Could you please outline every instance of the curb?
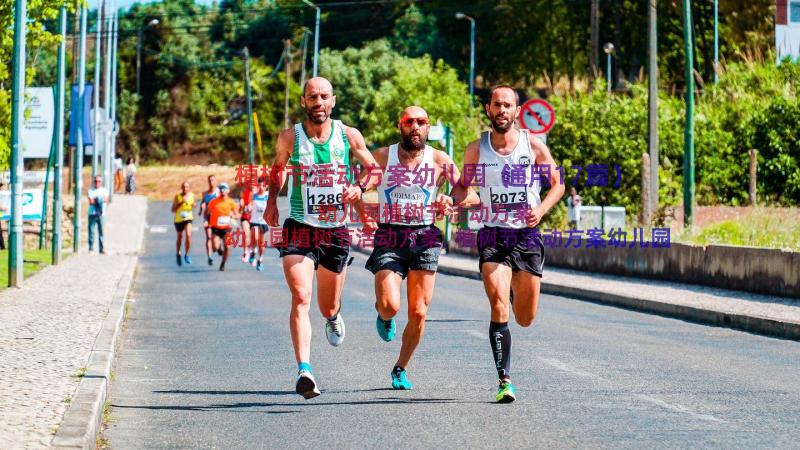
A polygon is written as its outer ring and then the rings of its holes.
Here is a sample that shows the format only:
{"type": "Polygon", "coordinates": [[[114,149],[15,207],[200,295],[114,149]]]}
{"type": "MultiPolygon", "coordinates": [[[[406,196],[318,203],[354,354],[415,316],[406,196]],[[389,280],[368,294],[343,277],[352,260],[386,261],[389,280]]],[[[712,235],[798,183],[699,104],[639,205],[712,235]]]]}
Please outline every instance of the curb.
{"type": "MultiPolygon", "coordinates": [[[[716,326],[768,336],[800,341],[800,323],[762,317],[694,307],[609,293],[601,291],[564,285],[543,281],[541,285],[541,292],[546,294],[572,297],[584,301],[618,307],[643,313],[654,314],[701,324],[716,326]]],[[[479,271],[457,268],[441,264],[437,267],[439,273],[479,280],[481,279],[479,271]]],[[[364,254],[370,254],[368,250],[353,246],[355,250],[364,254]]]]}
{"type": "Polygon", "coordinates": [[[52,447],[59,449],[95,449],[97,436],[100,429],[104,406],[106,400],[116,342],[119,335],[127,296],[133,281],[134,272],[139,258],[134,257],[129,260],[117,285],[109,309],[109,313],[105,319],[88,358],[87,370],[77,388],[70,406],[65,415],[52,442],[52,447]]]}

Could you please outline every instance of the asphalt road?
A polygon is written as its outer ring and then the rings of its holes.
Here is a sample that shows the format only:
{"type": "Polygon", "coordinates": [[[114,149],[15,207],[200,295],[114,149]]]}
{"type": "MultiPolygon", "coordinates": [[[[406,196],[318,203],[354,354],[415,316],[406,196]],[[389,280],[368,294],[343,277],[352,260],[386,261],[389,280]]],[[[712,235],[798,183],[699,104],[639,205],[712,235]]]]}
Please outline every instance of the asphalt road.
{"type": "MultiPolygon", "coordinates": [[[[116,378],[111,387],[111,421],[105,434],[111,448],[243,448],[572,447],[649,447],[798,448],[800,423],[800,343],[705,326],[544,294],[534,327],[525,329],[513,325],[513,377],[518,389],[518,402],[507,405],[492,404],[497,382],[488,341],[488,306],[479,281],[439,274],[424,339],[408,370],[415,390],[399,393],[390,389],[390,374],[401,342],[381,342],[374,328],[373,285],[363,255],[356,254],[345,287],[342,312],[348,330],[344,344],[337,349],[328,345],[316,304],[312,306],[312,363],[323,395],[307,402],[294,393],[295,368],[288,329],[289,299],[276,250],[270,249],[261,273],[242,263],[237,249],[225,272],[206,266],[201,232],[194,233],[194,265],[177,267],[174,260],[174,235],[167,203],[150,203],[144,255],[140,259],[129,315],[115,366],[116,378]]],[[[399,327],[406,323],[401,309],[399,327]]]]}

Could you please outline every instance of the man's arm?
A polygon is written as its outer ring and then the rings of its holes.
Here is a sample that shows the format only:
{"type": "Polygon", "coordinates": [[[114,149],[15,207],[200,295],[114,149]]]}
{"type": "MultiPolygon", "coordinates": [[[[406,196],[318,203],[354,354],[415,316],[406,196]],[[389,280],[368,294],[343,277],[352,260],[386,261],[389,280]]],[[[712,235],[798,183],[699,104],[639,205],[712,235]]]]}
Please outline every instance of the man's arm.
{"type": "Polygon", "coordinates": [[[278,226],[278,219],[277,198],[286,180],[286,166],[292,154],[294,142],[294,131],[291,127],[279,133],[276,146],[276,155],[273,161],[270,179],[269,192],[266,209],[263,216],[265,220],[269,225],[274,227],[278,226]]]}
{"type": "Polygon", "coordinates": [[[541,221],[543,217],[554,205],[560,201],[563,196],[565,191],[565,187],[561,182],[560,173],[557,169],[557,166],[547,146],[539,139],[529,134],[529,141],[531,148],[535,155],[536,164],[550,166],[548,179],[550,186],[547,194],[538,206],[532,209],[527,221],[527,226],[535,226],[541,221]]]}
{"type": "MultiPolygon", "coordinates": [[[[462,170],[458,177],[458,181],[451,189],[450,195],[454,197],[455,206],[466,208],[474,207],[480,205],[480,199],[478,195],[471,186],[472,180],[465,180],[462,170]]],[[[463,167],[475,167],[479,162],[479,139],[468,144],[465,151],[463,161],[463,167]]]]}
{"type": "Polygon", "coordinates": [[[343,197],[345,201],[354,201],[356,194],[360,199],[360,194],[378,185],[378,182],[369,176],[370,170],[379,166],[367,147],[361,132],[355,128],[345,126],[344,129],[350,145],[350,151],[352,156],[359,161],[364,169],[364,173],[359,181],[359,185],[362,191],[360,193],[358,186],[353,186],[346,188],[343,197]]]}

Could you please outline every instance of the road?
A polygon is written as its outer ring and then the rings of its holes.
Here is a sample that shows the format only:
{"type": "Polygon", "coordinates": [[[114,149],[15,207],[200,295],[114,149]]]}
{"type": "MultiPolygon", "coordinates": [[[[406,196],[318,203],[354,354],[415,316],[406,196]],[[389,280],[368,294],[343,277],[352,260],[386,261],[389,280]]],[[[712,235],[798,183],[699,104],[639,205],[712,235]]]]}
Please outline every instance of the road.
{"type": "MultiPolygon", "coordinates": [[[[543,294],[537,319],[532,328],[513,327],[513,374],[519,401],[509,405],[492,404],[496,383],[488,339],[488,306],[479,281],[439,274],[424,339],[408,370],[416,389],[401,393],[390,389],[390,372],[401,343],[383,343],[374,328],[372,275],[363,268],[366,258],[357,253],[345,286],[342,313],[348,329],[344,345],[333,349],[325,339],[322,317],[312,305],[312,362],[323,395],[307,402],[294,393],[295,367],[288,330],[289,299],[276,250],[270,249],[261,273],[242,263],[238,249],[224,273],[205,264],[201,233],[194,233],[194,265],[177,267],[174,260],[174,235],[167,203],[150,203],[145,250],[140,259],[131,306],[115,366],[115,378],[110,388],[111,420],[105,435],[111,448],[273,448],[542,447],[722,447],[797,448],[800,419],[800,343],[706,326],[543,294]]],[[[402,308],[398,326],[405,325],[402,308]]]]}

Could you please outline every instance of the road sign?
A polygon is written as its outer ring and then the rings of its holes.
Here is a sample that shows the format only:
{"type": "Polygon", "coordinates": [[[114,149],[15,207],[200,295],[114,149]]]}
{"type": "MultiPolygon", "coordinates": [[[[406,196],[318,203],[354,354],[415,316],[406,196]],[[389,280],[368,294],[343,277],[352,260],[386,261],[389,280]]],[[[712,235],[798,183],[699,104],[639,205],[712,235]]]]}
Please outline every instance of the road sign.
{"type": "MultiPolygon", "coordinates": [[[[42,217],[43,197],[43,193],[41,189],[27,189],[23,191],[22,204],[22,219],[25,221],[41,221],[42,217]]],[[[0,220],[10,220],[11,198],[11,191],[0,191],[0,206],[2,206],[2,214],[0,220]]]]}
{"type": "Polygon", "coordinates": [[[26,89],[26,97],[25,108],[27,113],[25,118],[21,136],[24,158],[49,158],[54,135],[55,115],[55,108],[54,93],[52,87],[31,87],[26,89]]]}
{"type": "Polygon", "coordinates": [[[520,113],[519,121],[522,128],[530,130],[533,134],[546,134],[551,129],[555,122],[555,113],[553,107],[545,101],[540,99],[533,99],[526,102],[522,107],[520,113]]]}

